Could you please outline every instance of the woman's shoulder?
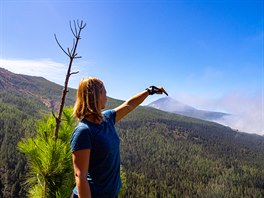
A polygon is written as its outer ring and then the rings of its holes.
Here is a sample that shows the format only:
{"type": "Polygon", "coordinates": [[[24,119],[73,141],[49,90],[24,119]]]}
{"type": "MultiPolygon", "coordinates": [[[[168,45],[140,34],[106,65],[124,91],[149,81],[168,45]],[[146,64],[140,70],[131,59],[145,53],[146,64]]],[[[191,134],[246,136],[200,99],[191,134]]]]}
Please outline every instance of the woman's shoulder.
{"type": "Polygon", "coordinates": [[[104,115],[109,115],[115,113],[115,110],[113,109],[109,109],[105,110],[101,113],[104,115]]]}
{"type": "Polygon", "coordinates": [[[105,119],[106,118],[108,120],[110,120],[114,122],[115,124],[115,121],[116,113],[114,109],[109,109],[102,112],[102,113],[105,119]]]}
{"type": "Polygon", "coordinates": [[[76,127],[75,128],[72,135],[70,142],[71,148],[72,148],[72,152],[83,149],[90,149],[91,147],[91,142],[92,136],[90,128],[88,125],[81,121],[80,121],[76,127]]]}
{"type": "Polygon", "coordinates": [[[77,125],[74,130],[73,133],[73,134],[80,133],[86,133],[90,131],[90,127],[89,127],[88,123],[85,122],[85,120],[81,120],[77,125]]]}

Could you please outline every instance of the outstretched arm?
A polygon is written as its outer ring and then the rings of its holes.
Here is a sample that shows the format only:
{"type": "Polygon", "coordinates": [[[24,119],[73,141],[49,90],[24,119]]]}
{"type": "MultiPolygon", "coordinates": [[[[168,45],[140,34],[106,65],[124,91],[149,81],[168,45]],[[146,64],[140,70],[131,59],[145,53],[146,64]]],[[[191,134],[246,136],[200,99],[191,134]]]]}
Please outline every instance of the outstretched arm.
{"type": "Polygon", "coordinates": [[[161,87],[157,88],[158,87],[154,87],[157,89],[153,89],[154,85],[147,90],[145,90],[138,94],[132,97],[116,108],[114,109],[116,113],[116,117],[115,121],[117,122],[121,120],[124,117],[130,112],[133,110],[145,100],[149,95],[150,94],[160,94],[164,93],[167,95],[166,91],[161,87]]]}

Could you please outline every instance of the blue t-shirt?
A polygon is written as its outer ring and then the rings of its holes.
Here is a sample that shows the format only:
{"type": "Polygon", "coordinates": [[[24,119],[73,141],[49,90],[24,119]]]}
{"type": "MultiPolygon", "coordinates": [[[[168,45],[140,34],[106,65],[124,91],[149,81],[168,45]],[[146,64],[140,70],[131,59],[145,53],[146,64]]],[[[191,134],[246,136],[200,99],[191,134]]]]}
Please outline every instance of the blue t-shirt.
{"type": "MultiPolygon", "coordinates": [[[[116,113],[114,110],[108,110],[103,112],[103,121],[101,124],[97,124],[90,122],[85,119],[79,122],[72,135],[71,141],[70,141],[72,152],[84,149],[91,149],[89,167],[87,179],[89,183],[92,195],[93,198],[111,198],[116,197],[121,187],[120,170],[120,140],[117,134],[114,126],[116,113]]],[[[78,196],[77,188],[76,186],[73,191],[78,196]]]]}

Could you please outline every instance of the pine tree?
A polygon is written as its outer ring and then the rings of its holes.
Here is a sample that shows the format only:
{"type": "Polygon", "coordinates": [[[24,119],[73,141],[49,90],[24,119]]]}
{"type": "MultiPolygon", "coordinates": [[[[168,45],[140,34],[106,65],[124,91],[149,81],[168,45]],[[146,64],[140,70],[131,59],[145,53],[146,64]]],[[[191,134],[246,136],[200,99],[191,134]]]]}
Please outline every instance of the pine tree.
{"type": "Polygon", "coordinates": [[[29,171],[26,177],[25,187],[28,189],[29,197],[39,198],[60,197],[69,197],[71,193],[74,182],[72,164],[71,153],[71,149],[69,143],[72,132],[76,123],[71,116],[73,110],[69,108],[64,108],[63,115],[63,122],[61,123],[60,132],[57,140],[54,142],[53,135],[55,125],[55,121],[52,115],[49,116],[38,122],[37,131],[36,130],[37,135],[33,138],[25,139],[19,142],[18,145],[19,150],[27,156],[29,165],[29,171]]]}

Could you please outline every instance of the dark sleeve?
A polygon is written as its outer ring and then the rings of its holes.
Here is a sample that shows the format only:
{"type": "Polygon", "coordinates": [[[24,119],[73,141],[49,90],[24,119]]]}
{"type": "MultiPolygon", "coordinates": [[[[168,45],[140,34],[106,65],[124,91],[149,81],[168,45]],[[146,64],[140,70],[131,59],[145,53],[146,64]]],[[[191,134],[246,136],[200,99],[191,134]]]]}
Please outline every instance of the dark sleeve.
{"type": "Polygon", "coordinates": [[[116,114],[115,110],[111,109],[112,110],[107,110],[103,112],[103,114],[106,118],[106,119],[110,120],[114,125],[115,123],[116,114]]]}
{"type": "Polygon", "coordinates": [[[85,149],[92,149],[91,138],[91,133],[89,129],[85,127],[76,127],[72,135],[70,143],[72,151],[72,152],[85,149]]]}

